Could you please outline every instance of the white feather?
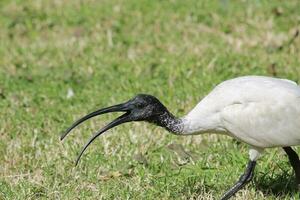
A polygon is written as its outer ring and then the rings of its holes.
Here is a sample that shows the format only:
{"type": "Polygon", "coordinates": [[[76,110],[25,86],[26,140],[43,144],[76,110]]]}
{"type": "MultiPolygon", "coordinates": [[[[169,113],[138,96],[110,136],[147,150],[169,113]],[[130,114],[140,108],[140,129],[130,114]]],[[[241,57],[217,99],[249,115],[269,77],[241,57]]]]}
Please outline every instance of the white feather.
{"type": "Polygon", "coordinates": [[[300,144],[300,88],[295,82],[284,79],[280,79],[260,76],[245,76],[226,81],[220,84],[210,93],[191,111],[183,118],[184,124],[184,134],[198,134],[210,132],[226,134],[246,143],[250,145],[259,151],[264,148],[280,146],[291,146],[300,144]]]}

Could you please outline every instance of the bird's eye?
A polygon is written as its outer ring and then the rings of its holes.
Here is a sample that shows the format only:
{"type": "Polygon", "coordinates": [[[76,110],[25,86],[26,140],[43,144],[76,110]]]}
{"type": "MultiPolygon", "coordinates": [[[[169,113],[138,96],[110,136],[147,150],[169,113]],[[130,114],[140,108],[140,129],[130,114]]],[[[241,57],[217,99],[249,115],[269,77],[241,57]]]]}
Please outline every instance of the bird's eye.
{"type": "Polygon", "coordinates": [[[143,106],[143,104],[139,102],[140,103],[136,103],[136,105],[138,108],[142,108],[143,106]]]}

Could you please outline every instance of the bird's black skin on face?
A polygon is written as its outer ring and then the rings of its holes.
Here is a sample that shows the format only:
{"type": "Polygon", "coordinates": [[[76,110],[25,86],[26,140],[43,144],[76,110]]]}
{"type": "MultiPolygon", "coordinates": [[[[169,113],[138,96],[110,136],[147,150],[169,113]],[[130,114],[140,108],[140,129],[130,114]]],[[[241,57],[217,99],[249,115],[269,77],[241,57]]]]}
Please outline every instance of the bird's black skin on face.
{"type": "Polygon", "coordinates": [[[165,128],[169,131],[173,133],[178,133],[182,131],[182,124],[181,120],[172,115],[168,110],[156,97],[149,95],[139,94],[141,95],[138,95],[130,101],[129,101],[135,108],[133,111],[133,116],[137,118],[133,121],[145,121],[156,124],[157,125],[165,128]]]}
{"type": "Polygon", "coordinates": [[[131,109],[132,119],[135,121],[148,121],[150,122],[156,118],[160,115],[166,112],[168,112],[167,108],[155,97],[150,95],[140,94],[135,97],[126,103],[131,109]]]}
{"type": "Polygon", "coordinates": [[[61,140],[65,138],[71,130],[83,122],[95,116],[111,112],[126,112],[116,119],[94,134],[90,140],[86,144],[83,148],[79,155],[77,159],[76,164],[77,165],[81,156],[90,144],[99,136],[106,131],[110,129],[123,123],[134,121],[146,121],[157,125],[165,128],[169,131],[177,134],[183,131],[183,125],[181,120],[174,117],[160,101],[156,97],[149,95],[144,94],[140,94],[135,97],[127,102],[95,111],[74,122],[72,126],[67,129],[65,133],[62,133],[61,140]]]}

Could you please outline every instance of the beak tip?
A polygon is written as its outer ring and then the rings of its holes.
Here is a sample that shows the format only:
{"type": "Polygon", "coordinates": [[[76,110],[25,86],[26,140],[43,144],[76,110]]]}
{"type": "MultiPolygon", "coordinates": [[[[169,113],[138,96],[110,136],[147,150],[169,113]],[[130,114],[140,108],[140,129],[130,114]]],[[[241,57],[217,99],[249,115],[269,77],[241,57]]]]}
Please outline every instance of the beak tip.
{"type": "Polygon", "coordinates": [[[64,132],[63,132],[60,137],[61,142],[66,136],[67,136],[70,131],[68,130],[64,132]]]}
{"type": "Polygon", "coordinates": [[[75,163],[75,167],[77,167],[79,162],[79,159],[77,159],[75,163]]]}
{"type": "Polygon", "coordinates": [[[63,133],[60,137],[60,141],[64,141],[62,140],[66,137],[65,136],[63,133]]]}

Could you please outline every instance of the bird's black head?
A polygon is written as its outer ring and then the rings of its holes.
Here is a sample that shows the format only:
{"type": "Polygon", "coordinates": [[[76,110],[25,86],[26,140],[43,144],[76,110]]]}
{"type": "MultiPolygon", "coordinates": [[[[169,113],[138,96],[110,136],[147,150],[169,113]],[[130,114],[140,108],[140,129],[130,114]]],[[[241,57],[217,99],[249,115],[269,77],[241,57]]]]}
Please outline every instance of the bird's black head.
{"type": "Polygon", "coordinates": [[[117,118],[107,125],[94,134],[92,138],[88,141],[82,150],[77,159],[76,166],[81,156],[85,150],[93,141],[95,139],[100,135],[106,131],[116,126],[127,122],[136,121],[146,121],[157,124],[163,127],[162,122],[167,120],[162,120],[164,116],[169,116],[170,114],[166,108],[156,97],[149,95],[144,94],[140,94],[132,99],[124,103],[112,106],[95,111],[81,118],[75,122],[62,134],[61,139],[62,140],[67,136],[70,131],[83,122],[95,116],[107,113],[114,112],[125,112],[124,114],[117,118]]]}
{"type": "Polygon", "coordinates": [[[160,116],[167,112],[168,112],[165,106],[155,97],[151,95],[141,94],[138,95],[124,104],[128,108],[129,116],[128,116],[131,121],[145,121],[152,122],[160,116]]]}

